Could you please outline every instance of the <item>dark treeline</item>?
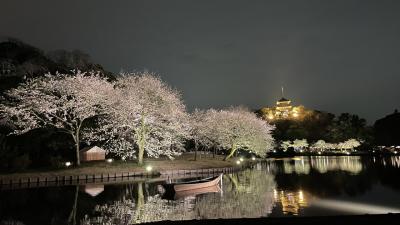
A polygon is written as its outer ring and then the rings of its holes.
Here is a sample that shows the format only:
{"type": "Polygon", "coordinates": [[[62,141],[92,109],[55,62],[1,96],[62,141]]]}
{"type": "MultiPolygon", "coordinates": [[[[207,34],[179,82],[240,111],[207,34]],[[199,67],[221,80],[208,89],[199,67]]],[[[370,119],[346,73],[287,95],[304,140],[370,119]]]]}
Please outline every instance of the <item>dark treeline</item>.
{"type": "Polygon", "coordinates": [[[352,138],[363,140],[365,145],[374,145],[374,135],[372,126],[367,126],[365,119],[361,118],[357,115],[347,113],[343,113],[338,116],[330,113],[318,111],[314,111],[307,115],[302,119],[298,120],[279,120],[274,122],[276,128],[274,132],[274,138],[279,141],[302,139],[306,139],[310,144],[319,140],[323,140],[327,142],[336,143],[342,142],[352,138]]]}
{"type": "MultiPolygon", "coordinates": [[[[332,113],[314,110],[309,110],[309,112],[300,119],[280,119],[271,121],[276,127],[273,133],[273,136],[277,142],[299,139],[306,139],[309,143],[313,143],[319,140],[323,140],[330,143],[337,143],[345,141],[352,138],[362,141],[362,144],[359,149],[366,150],[370,150],[376,146],[396,146],[400,145],[400,114],[396,109],[394,113],[388,115],[383,118],[379,119],[372,125],[367,125],[367,121],[357,115],[348,113],[342,113],[336,116],[332,113]]],[[[262,111],[259,110],[255,112],[260,116],[264,118],[262,111]]]]}
{"type": "Polygon", "coordinates": [[[0,43],[0,92],[16,87],[21,82],[29,78],[41,76],[49,72],[53,74],[57,72],[65,74],[70,74],[72,70],[77,69],[83,71],[98,71],[102,74],[108,77],[113,77],[112,73],[105,70],[101,65],[92,63],[89,55],[79,50],[68,51],[64,50],[57,50],[49,52],[45,52],[37,48],[12,38],[9,38],[0,43]]]}

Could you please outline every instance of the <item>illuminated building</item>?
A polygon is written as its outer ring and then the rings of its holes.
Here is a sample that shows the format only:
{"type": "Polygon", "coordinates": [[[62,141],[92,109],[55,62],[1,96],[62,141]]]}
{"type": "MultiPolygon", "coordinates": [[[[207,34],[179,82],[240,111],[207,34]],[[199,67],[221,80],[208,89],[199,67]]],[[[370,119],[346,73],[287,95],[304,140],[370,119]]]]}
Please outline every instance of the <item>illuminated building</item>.
{"type": "Polygon", "coordinates": [[[262,108],[260,111],[263,118],[269,121],[283,119],[299,119],[303,118],[306,113],[309,113],[309,110],[307,110],[302,106],[292,106],[292,101],[284,97],[284,90],[282,86],[282,89],[281,98],[277,101],[275,106],[262,108]]]}

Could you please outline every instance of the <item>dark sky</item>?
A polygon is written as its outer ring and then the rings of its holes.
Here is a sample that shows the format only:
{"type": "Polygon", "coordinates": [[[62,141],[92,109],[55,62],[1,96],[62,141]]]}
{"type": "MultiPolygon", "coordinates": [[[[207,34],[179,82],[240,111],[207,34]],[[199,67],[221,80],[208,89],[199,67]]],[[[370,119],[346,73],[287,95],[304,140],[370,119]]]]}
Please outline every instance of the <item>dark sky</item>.
{"type": "Polygon", "coordinates": [[[368,119],[369,124],[400,107],[400,1],[336,0],[292,0],[263,1],[203,0],[193,1],[185,0],[101,1],[97,0],[73,1],[38,1],[1,0],[0,5],[0,36],[13,36],[44,50],[67,49],[80,49],[90,54],[93,60],[113,72],[137,70],[147,70],[159,73],[164,80],[181,91],[189,109],[213,107],[218,108],[231,105],[245,105],[253,109],[273,104],[280,95],[280,86],[285,86],[286,97],[307,107],[336,113],[345,112],[355,113],[368,119]]]}

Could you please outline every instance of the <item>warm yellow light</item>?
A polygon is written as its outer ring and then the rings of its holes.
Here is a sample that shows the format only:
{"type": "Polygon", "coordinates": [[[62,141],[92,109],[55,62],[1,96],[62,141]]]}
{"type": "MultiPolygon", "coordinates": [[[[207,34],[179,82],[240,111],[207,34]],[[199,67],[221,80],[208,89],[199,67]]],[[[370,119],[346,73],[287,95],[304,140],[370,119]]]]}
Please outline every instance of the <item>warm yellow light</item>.
{"type": "Polygon", "coordinates": [[[304,195],[301,189],[298,194],[299,194],[299,199],[302,203],[304,200],[304,195]]]}
{"type": "Polygon", "coordinates": [[[274,119],[274,116],[272,114],[268,116],[268,120],[269,118],[270,120],[274,119]]]}
{"type": "Polygon", "coordinates": [[[252,159],[254,161],[257,159],[253,156],[252,159]]]}
{"type": "Polygon", "coordinates": [[[239,160],[241,161],[245,161],[244,160],[241,156],[239,160]]]}
{"type": "Polygon", "coordinates": [[[298,117],[299,116],[298,113],[294,113],[293,116],[294,117],[298,117]]]}
{"type": "Polygon", "coordinates": [[[237,164],[239,165],[241,163],[240,160],[237,160],[236,163],[237,164]]]}
{"type": "Polygon", "coordinates": [[[152,166],[148,165],[147,167],[146,165],[146,171],[148,172],[152,171],[153,167],[152,169],[152,166]]]}

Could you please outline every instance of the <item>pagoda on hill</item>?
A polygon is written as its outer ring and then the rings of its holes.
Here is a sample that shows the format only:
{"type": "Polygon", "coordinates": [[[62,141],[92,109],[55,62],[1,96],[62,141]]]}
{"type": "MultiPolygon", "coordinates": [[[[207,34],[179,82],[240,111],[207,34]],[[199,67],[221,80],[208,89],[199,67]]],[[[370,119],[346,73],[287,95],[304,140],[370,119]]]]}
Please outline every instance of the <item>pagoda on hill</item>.
{"type": "Polygon", "coordinates": [[[262,117],[265,117],[263,118],[269,120],[290,119],[297,119],[300,115],[300,110],[301,112],[304,107],[300,106],[295,106],[295,107],[291,105],[291,100],[288,99],[284,97],[284,89],[282,86],[281,93],[281,98],[276,102],[276,106],[263,108],[261,110],[262,117]]]}

